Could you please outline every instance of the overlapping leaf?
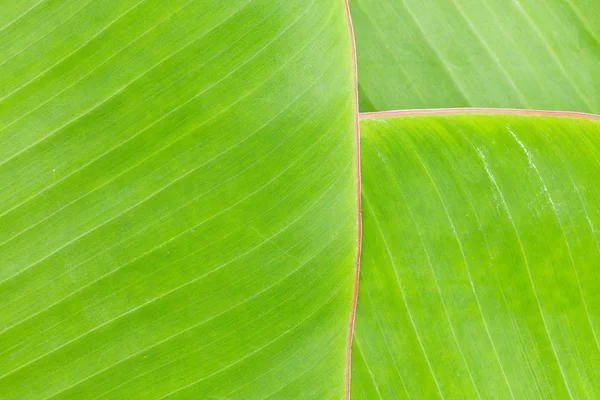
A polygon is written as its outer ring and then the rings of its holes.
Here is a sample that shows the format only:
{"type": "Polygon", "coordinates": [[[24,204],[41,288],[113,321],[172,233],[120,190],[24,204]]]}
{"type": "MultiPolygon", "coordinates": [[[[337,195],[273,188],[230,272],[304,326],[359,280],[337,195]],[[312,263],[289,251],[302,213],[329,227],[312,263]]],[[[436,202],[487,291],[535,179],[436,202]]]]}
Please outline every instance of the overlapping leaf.
{"type": "Polygon", "coordinates": [[[356,36],[359,73],[360,105],[361,111],[379,111],[397,109],[456,107],[500,107],[574,111],[600,113],[600,3],[593,0],[452,0],[350,0],[356,36]]]}
{"type": "Polygon", "coordinates": [[[360,290],[352,358],[352,399],[448,398],[480,399],[592,399],[598,396],[600,385],[600,236],[600,120],[539,115],[457,114],[374,117],[362,119],[363,245],[360,290]]]}
{"type": "Polygon", "coordinates": [[[0,399],[317,398],[342,397],[346,346],[356,252],[356,197],[351,48],[343,2],[248,0],[223,1],[147,0],[73,0],[3,1],[0,9],[0,399]]]}

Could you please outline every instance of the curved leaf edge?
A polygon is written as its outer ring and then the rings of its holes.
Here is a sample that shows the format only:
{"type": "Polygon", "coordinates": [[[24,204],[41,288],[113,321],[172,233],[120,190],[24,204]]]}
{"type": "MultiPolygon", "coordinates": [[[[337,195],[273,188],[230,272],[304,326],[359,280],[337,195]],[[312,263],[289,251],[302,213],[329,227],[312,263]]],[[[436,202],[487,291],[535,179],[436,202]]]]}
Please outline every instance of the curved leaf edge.
{"type": "Polygon", "coordinates": [[[352,341],[354,332],[355,318],[358,299],[359,281],[360,266],[362,243],[362,226],[361,203],[360,142],[360,119],[358,89],[358,78],[357,55],[355,36],[350,9],[349,0],[344,0],[345,9],[350,38],[352,56],[354,107],[355,119],[354,123],[355,145],[356,184],[357,222],[357,248],[356,261],[354,275],[353,293],[348,333],[348,340],[346,358],[346,371],[345,394],[345,399],[350,400],[351,390],[351,363],[352,341]]]}
{"type": "Polygon", "coordinates": [[[359,113],[359,118],[378,118],[390,116],[430,115],[457,114],[510,114],[533,115],[537,115],[571,117],[589,119],[600,120],[600,115],[588,113],[571,111],[556,111],[544,110],[524,109],[502,108],[484,108],[448,108],[426,109],[417,109],[395,110],[359,113]]]}

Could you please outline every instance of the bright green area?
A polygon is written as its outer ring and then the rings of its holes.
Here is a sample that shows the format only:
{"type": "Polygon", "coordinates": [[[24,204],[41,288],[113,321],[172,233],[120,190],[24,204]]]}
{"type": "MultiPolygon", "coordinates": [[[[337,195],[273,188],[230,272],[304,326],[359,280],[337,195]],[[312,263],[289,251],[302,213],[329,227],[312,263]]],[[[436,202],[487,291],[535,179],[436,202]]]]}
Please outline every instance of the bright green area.
{"type": "Polygon", "coordinates": [[[121,0],[1,0],[0,7],[0,399],[250,399],[341,398],[344,392],[347,337],[356,253],[356,185],[351,48],[343,2],[291,0],[121,0]]]}
{"type": "Polygon", "coordinates": [[[459,107],[502,107],[577,111],[600,113],[600,2],[592,0],[350,0],[356,38],[358,60],[360,105],[361,111],[378,111],[396,109],[459,107]]]}
{"type": "Polygon", "coordinates": [[[600,397],[600,232],[600,121],[565,117],[461,114],[453,115],[366,118],[362,119],[363,247],[358,308],[352,358],[352,399],[595,399],[600,397]]]}

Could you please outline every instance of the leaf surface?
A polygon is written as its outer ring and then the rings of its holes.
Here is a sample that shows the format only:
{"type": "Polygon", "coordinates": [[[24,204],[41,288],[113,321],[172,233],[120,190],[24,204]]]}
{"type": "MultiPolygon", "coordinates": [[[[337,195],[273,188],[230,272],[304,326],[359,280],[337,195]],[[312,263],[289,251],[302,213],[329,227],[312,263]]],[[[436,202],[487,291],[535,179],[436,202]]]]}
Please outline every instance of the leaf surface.
{"type": "Polygon", "coordinates": [[[369,116],[361,119],[363,234],[360,286],[352,358],[352,399],[450,398],[480,399],[597,399],[600,386],[600,236],[600,120],[552,115],[498,114],[473,114],[369,116]]]}
{"type": "Polygon", "coordinates": [[[0,1],[0,383],[0,399],[340,398],[344,391],[346,355],[357,237],[353,79],[350,38],[343,2],[248,0],[217,1],[209,0],[60,0],[0,1]]]}
{"type": "Polygon", "coordinates": [[[350,0],[356,36],[359,75],[360,111],[378,111],[398,109],[465,107],[494,107],[574,111],[600,113],[600,2],[593,0],[455,0],[451,1],[429,0],[350,0]]]}

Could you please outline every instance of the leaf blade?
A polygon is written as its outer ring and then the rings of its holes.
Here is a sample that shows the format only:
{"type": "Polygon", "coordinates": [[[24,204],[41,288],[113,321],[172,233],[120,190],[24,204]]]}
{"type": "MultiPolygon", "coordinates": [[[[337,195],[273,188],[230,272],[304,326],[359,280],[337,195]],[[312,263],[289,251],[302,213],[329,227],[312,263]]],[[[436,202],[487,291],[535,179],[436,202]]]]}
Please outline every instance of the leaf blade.
{"type": "Polygon", "coordinates": [[[593,288],[599,278],[596,269],[600,255],[595,227],[600,219],[597,204],[598,137],[598,122],[592,119],[541,115],[471,114],[457,112],[449,115],[377,116],[362,119],[364,241],[356,335],[360,339],[363,361],[372,368],[371,378],[358,368],[354,376],[357,398],[369,398],[375,394],[360,396],[364,381],[373,380],[383,397],[437,397],[493,398],[594,397],[600,354],[598,343],[598,297],[593,288]]]}
{"type": "Polygon", "coordinates": [[[598,5],[591,2],[538,1],[490,2],[455,1],[449,2],[403,0],[391,1],[353,0],[351,8],[355,25],[361,95],[361,111],[367,112],[400,109],[416,109],[458,107],[480,107],[563,110],[599,113],[598,94],[600,90],[593,77],[598,75],[598,61],[600,57],[600,32],[597,28],[598,5]]]}
{"type": "Polygon", "coordinates": [[[353,283],[350,275],[356,258],[356,178],[351,49],[343,3],[240,1],[229,2],[197,1],[60,2],[47,0],[0,33],[11,45],[0,68],[0,144],[0,296],[5,299],[0,317],[0,393],[7,398],[102,398],[227,397],[237,398],[342,396],[348,321],[353,283]]]}

